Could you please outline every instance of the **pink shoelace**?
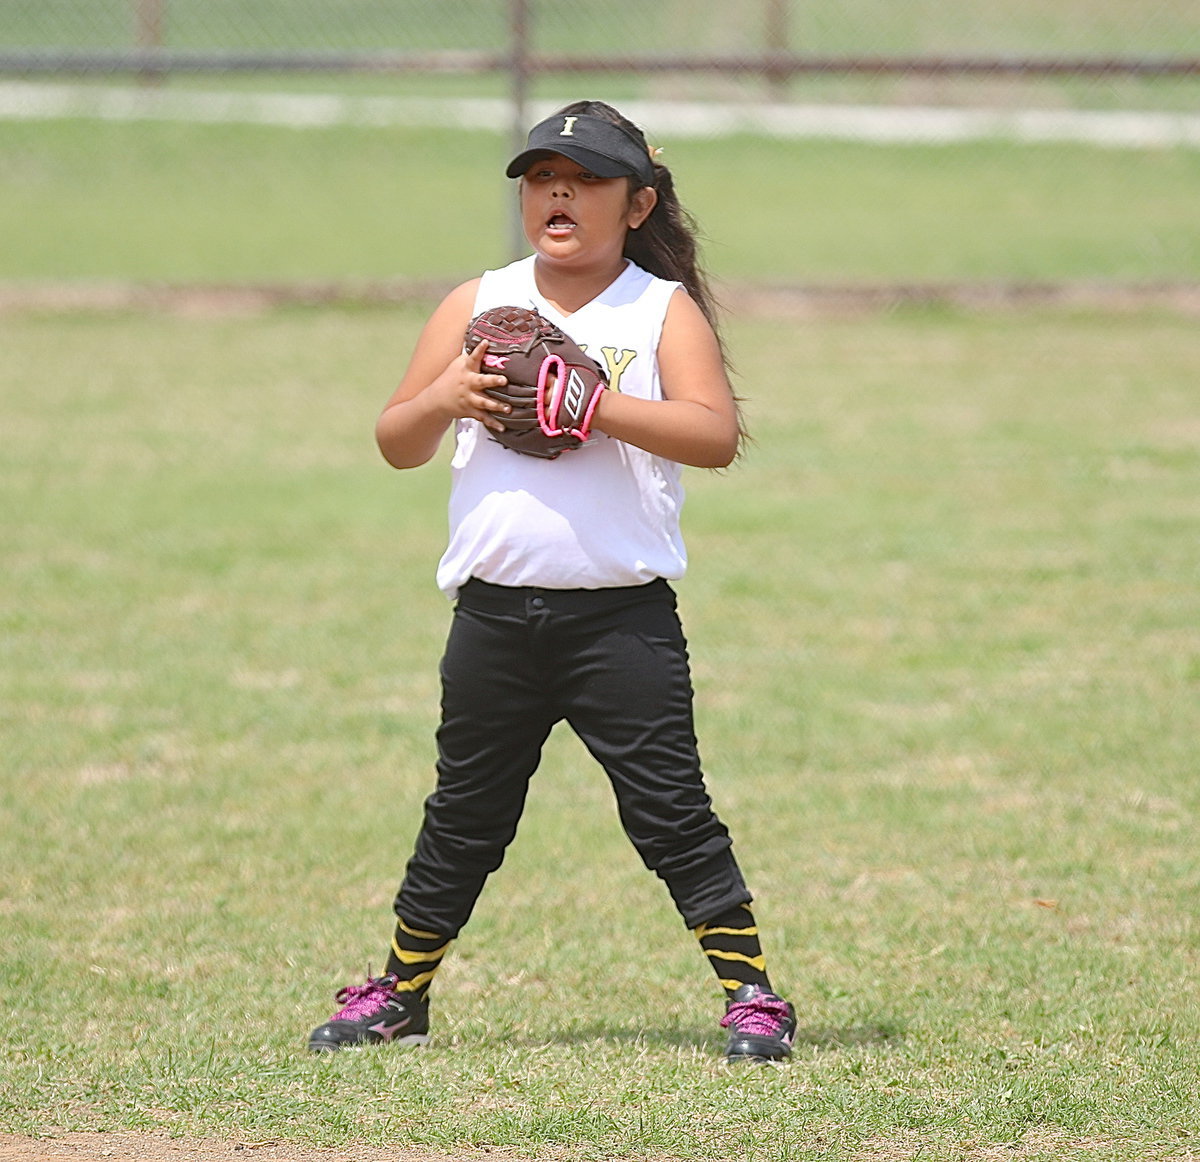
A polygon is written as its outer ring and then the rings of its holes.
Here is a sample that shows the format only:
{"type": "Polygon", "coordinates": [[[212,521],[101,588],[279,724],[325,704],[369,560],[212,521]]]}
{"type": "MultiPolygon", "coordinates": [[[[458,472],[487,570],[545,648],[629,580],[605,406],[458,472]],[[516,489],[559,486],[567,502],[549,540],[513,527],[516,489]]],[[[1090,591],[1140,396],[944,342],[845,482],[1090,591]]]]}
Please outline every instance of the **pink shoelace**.
{"type": "Polygon", "coordinates": [[[376,1014],[393,994],[394,977],[386,977],[370,979],[362,986],[347,986],[338,992],[335,999],[344,1005],[331,1020],[356,1020],[376,1014]]]}
{"type": "Polygon", "coordinates": [[[787,1003],[780,998],[766,993],[749,1000],[732,1004],[720,1023],[721,1027],[734,1026],[739,1033],[754,1035],[776,1036],[788,1017],[787,1003]]]}

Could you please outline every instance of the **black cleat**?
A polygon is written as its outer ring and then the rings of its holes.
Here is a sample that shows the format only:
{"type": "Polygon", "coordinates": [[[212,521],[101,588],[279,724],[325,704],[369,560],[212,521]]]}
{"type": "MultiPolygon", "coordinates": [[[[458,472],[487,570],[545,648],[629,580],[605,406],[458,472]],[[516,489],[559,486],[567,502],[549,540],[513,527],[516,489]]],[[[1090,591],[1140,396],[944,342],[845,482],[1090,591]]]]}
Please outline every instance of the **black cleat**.
{"type": "Polygon", "coordinates": [[[326,1052],[372,1044],[421,1045],[428,1043],[428,1002],[417,999],[409,993],[394,991],[398,978],[390,975],[368,979],[365,985],[344,987],[336,995],[336,999],[343,1007],[326,1023],[313,1030],[308,1039],[308,1048],[315,1052],[326,1052]]]}
{"type": "Polygon", "coordinates": [[[794,1007],[780,997],[753,984],[747,984],[738,989],[729,1002],[720,1026],[730,1029],[730,1039],[725,1054],[726,1061],[731,1063],[742,1062],[764,1064],[775,1064],[785,1061],[790,1055],[796,1028],[794,1007]]]}

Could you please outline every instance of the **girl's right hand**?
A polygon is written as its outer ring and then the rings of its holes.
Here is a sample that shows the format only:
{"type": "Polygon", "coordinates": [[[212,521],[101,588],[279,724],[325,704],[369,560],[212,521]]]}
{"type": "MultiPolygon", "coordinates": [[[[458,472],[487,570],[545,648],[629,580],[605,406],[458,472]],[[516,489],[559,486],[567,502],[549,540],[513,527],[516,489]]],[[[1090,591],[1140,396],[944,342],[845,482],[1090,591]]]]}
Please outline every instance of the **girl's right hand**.
{"type": "Polygon", "coordinates": [[[473,350],[462,353],[452,360],[445,371],[425,389],[431,400],[444,412],[447,419],[476,419],[492,430],[503,430],[502,416],[512,410],[510,406],[486,394],[486,389],[502,387],[508,383],[505,376],[484,370],[483,361],[488,346],[487,341],[481,341],[473,350]]]}
{"type": "Polygon", "coordinates": [[[506,377],[483,368],[487,345],[482,342],[471,351],[463,352],[463,337],[469,325],[479,279],[458,286],[439,305],[424,326],[400,383],[383,409],[376,426],[376,440],[386,460],[397,468],[415,467],[433,458],[443,437],[457,419],[475,419],[491,430],[498,430],[509,405],[486,394],[486,389],[506,385],[506,377]]]}

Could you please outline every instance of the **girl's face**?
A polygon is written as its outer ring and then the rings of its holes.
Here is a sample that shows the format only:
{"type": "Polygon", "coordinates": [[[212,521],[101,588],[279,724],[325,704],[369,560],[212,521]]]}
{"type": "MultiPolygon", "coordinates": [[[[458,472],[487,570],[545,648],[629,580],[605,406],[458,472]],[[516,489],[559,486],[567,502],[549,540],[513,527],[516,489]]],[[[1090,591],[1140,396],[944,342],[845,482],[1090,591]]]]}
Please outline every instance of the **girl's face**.
{"type": "Polygon", "coordinates": [[[522,221],[525,235],[539,255],[551,261],[589,266],[607,264],[615,266],[620,263],[627,231],[642,225],[658,198],[653,189],[641,188],[631,195],[627,178],[600,178],[564,155],[554,154],[532,163],[520,183],[522,221]]]}

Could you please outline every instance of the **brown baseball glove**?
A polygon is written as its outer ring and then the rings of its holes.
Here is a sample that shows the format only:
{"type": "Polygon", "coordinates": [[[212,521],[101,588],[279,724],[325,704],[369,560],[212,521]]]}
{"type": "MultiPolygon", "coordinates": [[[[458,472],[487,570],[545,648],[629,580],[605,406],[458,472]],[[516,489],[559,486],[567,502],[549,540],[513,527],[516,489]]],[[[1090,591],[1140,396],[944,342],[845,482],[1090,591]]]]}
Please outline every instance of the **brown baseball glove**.
{"type": "Polygon", "coordinates": [[[473,350],[483,339],[489,342],[483,361],[483,370],[504,375],[509,382],[503,387],[486,389],[487,394],[510,405],[512,412],[499,416],[506,430],[488,433],[498,442],[517,453],[553,460],[566,451],[580,447],[588,438],[593,414],[607,383],[598,365],[567,335],[534,310],[510,305],[489,309],[472,320],[465,337],[465,350],[473,350]]]}

